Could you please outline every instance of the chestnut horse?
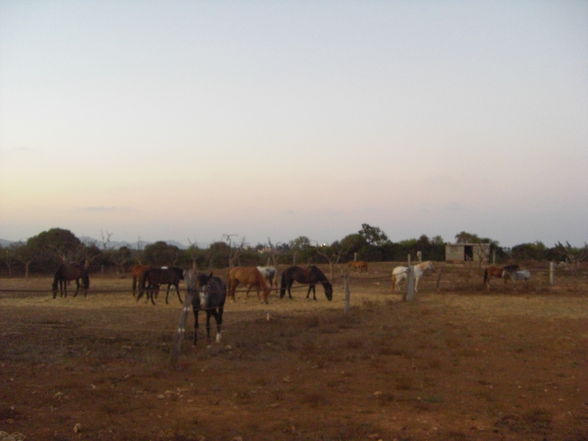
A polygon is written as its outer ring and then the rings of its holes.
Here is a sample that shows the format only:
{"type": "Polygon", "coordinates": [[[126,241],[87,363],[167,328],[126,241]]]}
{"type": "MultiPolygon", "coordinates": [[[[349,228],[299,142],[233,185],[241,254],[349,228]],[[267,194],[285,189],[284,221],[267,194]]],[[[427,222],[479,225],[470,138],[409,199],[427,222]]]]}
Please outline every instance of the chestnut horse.
{"type": "Polygon", "coordinates": [[[132,290],[133,296],[136,296],[137,292],[137,288],[138,282],[146,271],[152,268],[152,267],[148,265],[138,264],[131,268],[132,284],[132,290]]]}
{"type": "Polygon", "coordinates": [[[318,267],[312,265],[307,268],[303,268],[296,266],[292,266],[288,268],[282,273],[280,291],[280,298],[283,298],[287,289],[290,300],[292,299],[291,288],[294,282],[305,284],[309,284],[309,286],[306,298],[308,298],[312,289],[313,295],[313,299],[316,300],[316,291],[315,287],[316,283],[321,283],[324,289],[325,295],[330,302],[332,299],[333,288],[325,275],[318,267]]]}
{"type": "Polygon", "coordinates": [[[490,286],[490,282],[491,278],[503,278],[505,283],[508,279],[508,275],[519,270],[519,265],[514,264],[508,265],[502,267],[496,266],[490,266],[484,269],[484,284],[489,290],[490,286]]]}
{"type": "Polygon", "coordinates": [[[367,272],[368,270],[368,263],[365,261],[350,261],[348,264],[348,268],[356,270],[360,272],[367,272]]]}
{"type": "Polygon", "coordinates": [[[271,290],[265,279],[256,267],[233,267],[229,269],[228,278],[228,289],[229,295],[235,302],[235,292],[238,285],[243,284],[248,287],[247,292],[252,288],[255,287],[257,291],[257,296],[260,300],[260,290],[263,291],[263,299],[265,303],[268,303],[268,298],[271,290]]]}
{"type": "Polygon", "coordinates": [[[81,281],[84,294],[86,297],[90,282],[87,267],[80,264],[61,264],[58,268],[54,276],[53,285],[52,283],[53,298],[56,299],[58,287],[59,287],[61,297],[67,297],[67,285],[68,281],[75,280],[76,284],[76,290],[73,297],[77,296],[80,289],[80,281],[81,281]]]}

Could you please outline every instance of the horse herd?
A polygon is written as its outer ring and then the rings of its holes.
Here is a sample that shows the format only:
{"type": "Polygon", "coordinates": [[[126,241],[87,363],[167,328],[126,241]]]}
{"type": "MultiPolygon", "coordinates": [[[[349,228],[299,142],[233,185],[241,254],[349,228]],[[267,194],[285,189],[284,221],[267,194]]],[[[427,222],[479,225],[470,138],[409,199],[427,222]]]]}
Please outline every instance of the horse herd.
{"type": "MultiPolygon", "coordinates": [[[[185,271],[178,267],[156,267],[138,264],[131,269],[133,295],[139,300],[144,294],[154,305],[161,285],[167,285],[165,302],[168,303],[170,290],[173,285],[179,301],[182,302],[179,286],[180,281],[184,279],[185,271]]],[[[247,286],[246,297],[254,287],[259,300],[263,295],[263,301],[267,304],[270,293],[277,281],[277,269],[272,266],[245,267],[239,266],[229,269],[227,280],[228,288],[228,294],[234,301],[237,286],[242,285],[247,286]]],[[[332,299],[333,288],[326,276],[318,267],[312,265],[305,268],[297,266],[291,266],[282,272],[280,288],[280,298],[284,297],[286,293],[292,298],[291,289],[294,282],[309,285],[306,297],[309,298],[311,291],[316,301],[316,291],[315,286],[318,282],[323,285],[325,295],[328,300],[332,299]]],[[[62,297],[67,296],[67,286],[69,281],[75,281],[76,285],[75,297],[81,290],[86,296],[90,283],[87,266],[80,264],[61,264],[55,273],[52,286],[53,298],[57,297],[58,289],[62,297]]],[[[527,270],[521,269],[518,264],[504,266],[490,266],[484,269],[483,283],[488,289],[492,278],[498,278],[503,279],[505,283],[509,280],[522,280],[526,282],[530,281],[531,273],[527,270]]],[[[419,281],[426,272],[435,270],[433,263],[429,260],[412,266],[415,282],[414,287],[417,292],[419,281]]],[[[400,289],[400,285],[408,277],[408,266],[396,266],[392,272],[392,291],[400,289]]],[[[353,261],[348,263],[349,268],[362,272],[367,272],[367,262],[361,261],[353,261]]]]}
{"type": "MultiPolygon", "coordinates": [[[[165,301],[168,304],[171,287],[174,287],[179,301],[183,303],[179,287],[180,280],[185,280],[187,294],[192,297],[191,303],[195,321],[195,328],[193,344],[197,344],[198,314],[201,310],[206,312],[206,326],[207,338],[210,343],[210,318],[215,317],[217,329],[216,340],[220,341],[224,307],[227,295],[235,302],[237,286],[244,285],[247,298],[251,289],[255,289],[259,300],[268,303],[270,294],[277,282],[277,269],[272,266],[245,267],[241,266],[230,268],[227,275],[227,283],[212,273],[198,273],[196,269],[184,270],[178,267],[156,267],[145,265],[136,265],[131,270],[133,295],[137,301],[145,295],[146,300],[154,305],[161,285],[167,285],[165,301]]],[[[279,295],[282,299],[286,294],[292,299],[291,290],[294,282],[309,285],[306,297],[316,299],[316,284],[322,284],[326,298],[331,302],[333,294],[332,284],[318,267],[311,265],[307,267],[290,266],[281,273],[279,295]]],[[[76,285],[75,297],[81,289],[86,297],[90,282],[87,267],[83,265],[69,264],[62,264],[55,273],[52,289],[55,299],[59,290],[62,297],[67,297],[67,285],[69,281],[75,281],[76,285]]],[[[484,272],[484,285],[489,289],[491,278],[498,278],[506,280],[530,280],[529,270],[521,270],[518,265],[508,265],[503,267],[493,266],[487,267],[484,272]]],[[[431,260],[412,266],[415,292],[418,291],[418,282],[426,272],[436,270],[431,260]]],[[[409,268],[405,266],[396,266],[392,272],[392,290],[400,289],[400,284],[408,278],[409,268]]],[[[367,271],[367,262],[354,262],[348,266],[362,272],[367,271]]]]}

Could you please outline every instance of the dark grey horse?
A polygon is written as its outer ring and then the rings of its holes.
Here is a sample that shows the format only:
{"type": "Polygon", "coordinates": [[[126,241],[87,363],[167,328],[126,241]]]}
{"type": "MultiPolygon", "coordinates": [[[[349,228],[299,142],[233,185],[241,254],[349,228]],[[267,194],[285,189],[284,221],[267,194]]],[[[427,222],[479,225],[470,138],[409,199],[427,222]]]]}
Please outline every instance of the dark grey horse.
{"type": "Polygon", "coordinates": [[[198,314],[200,310],[206,311],[206,325],[207,339],[210,344],[210,317],[214,316],[217,327],[216,342],[220,342],[221,338],[222,324],[222,319],[227,290],[225,283],[218,277],[212,275],[214,274],[196,274],[195,270],[184,271],[184,276],[188,292],[193,295],[192,302],[192,306],[195,320],[193,345],[197,345],[197,334],[199,326],[198,319],[198,314]]]}

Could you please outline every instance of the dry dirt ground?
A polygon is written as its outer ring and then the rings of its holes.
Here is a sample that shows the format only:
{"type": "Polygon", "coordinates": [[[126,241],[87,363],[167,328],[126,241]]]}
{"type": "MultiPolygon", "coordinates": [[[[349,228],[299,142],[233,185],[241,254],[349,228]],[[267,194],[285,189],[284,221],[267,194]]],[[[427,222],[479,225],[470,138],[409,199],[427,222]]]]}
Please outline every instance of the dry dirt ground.
{"type": "Polygon", "coordinates": [[[304,300],[305,291],[297,290],[292,301],[271,296],[269,305],[260,304],[254,294],[226,304],[223,342],[207,346],[201,316],[200,341],[196,348],[191,347],[192,316],[177,370],[170,367],[169,355],[181,308],[176,298],[167,306],[160,297],[157,307],[133,300],[129,278],[94,277],[88,297],[52,299],[48,291],[49,278],[0,279],[0,289],[36,289],[40,292],[0,292],[0,431],[22,433],[30,441],[101,440],[176,440],[275,440],[407,440],[549,440],[576,441],[588,439],[588,279],[585,274],[570,280],[561,276],[554,288],[538,282],[530,287],[494,285],[490,291],[481,290],[477,276],[468,278],[459,270],[445,272],[440,291],[435,291],[435,274],[426,275],[416,303],[402,302],[399,293],[391,293],[387,278],[391,264],[378,264],[351,279],[352,309],[343,315],[343,292],[340,282],[335,283],[334,301],[328,303],[317,286],[318,301],[304,300]]]}

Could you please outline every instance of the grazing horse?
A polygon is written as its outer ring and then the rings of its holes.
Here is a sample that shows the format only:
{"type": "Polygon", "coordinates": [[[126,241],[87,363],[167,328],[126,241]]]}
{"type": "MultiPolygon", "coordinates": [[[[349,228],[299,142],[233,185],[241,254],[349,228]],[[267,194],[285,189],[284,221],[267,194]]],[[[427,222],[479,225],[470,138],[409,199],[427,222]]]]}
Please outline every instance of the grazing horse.
{"type": "Polygon", "coordinates": [[[510,272],[505,270],[502,277],[506,280],[507,278],[513,280],[513,281],[522,280],[526,282],[527,285],[530,279],[531,275],[531,274],[529,270],[520,270],[510,271],[510,272]]]}
{"type": "Polygon", "coordinates": [[[168,305],[168,299],[171,286],[174,285],[180,303],[183,303],[179,289],[179,284],[180,280],[183,280],[183,269],[176,267],[163,267],[161,268],[152,268],[144,272],[140,279],[139,288],[139,293],[137,297],[137,301],[141,298],[144,292],[147,291],[147,301],[151,300],[152,304],[155,305],[154,297],[158,296],[160,284],[167,284],[166,303],[168,305]]]}
{"type": "Polygon", "coordinates": [[[515,264],[511,265],[507,265],[502,267],[496,266],[490,266],[484,269],[484,284],[489,290],[490,286],[490,282],[491,278],[503,278],[506,284],[507,278],[503,277],[506,273],[508,275],[520,269],[518,265],[515,264]]]}
{"type": "Polygon", "coordinates": [[[60,296],[63,297],[67,297],[67,285],[68,281],[75,280],[76,284],[76,290],[74,296],[77,296],[80,289],[80,280],[81,282],[84,296],[87,296],[87,292],[90,283],[88,271],[85,265],[77,264],[61,264],[58,268],[54,276],[53,285],[52,283],[53,298],[55,299],[57,295],[57,291],[59,286],[60,296]]]}
{"type": "Polygon", "coordinates": [[[306,298],[308,298],[312,289],[313,295],[313,299],[316,300],[316,291],[315,287],[316,283],[321,283],[324,289],[325,295],[330,302],[332,299],[333,287],[321,270],[313,265],[306,268],[302,268],[298,266],[292,266],[288,268],[282,273],[280,289],[280,298],[283,298],[287,289],[290,300],[292,299],[291,288],[294,282],[305,284],[309,284],[309,286],[306,298]]]}
{"type": "Polygon", "coordinates": [[[153,267],[149,265],[137,264],[138,265],[134,265],[131,269],[132,283],[132,290],[133,296],[137,296],[137,285],[142,276],[146,271],[151,269],[153,267]]]}
{"type": "Polygon", "coordinates": [[[270,287],[274,287],[274,280],[276,279],[277,271],[276,267],[272,266],[257,266],[258,271],[259,271],[266,280],[270,287]]]}
{"type": "Polygon", "coordinates": [[[258,299],[260,299],[260,290],[263,291],[263,299],[265,303],[268,303],[268,299],[271,289],[268,285],[265,279],[256,267],[233,267],[229,269],[228,278],[228,292],[230,297],[235,301],[235,293],[237,286],[241,283],[247,286],[247,294],[251,288],[255,287],[257,292],[258,299]]]}
{"type": "MultiPolygon", "coordinates": [[[[415,292],[418,292],[418,283],[420,279],[426,271],[434,271],[434,267],[432,261],[426,261],[419,264],[413,266],[415,279],[415,284],[414,288],[415,292]]],[[[407,278],[407,274],[408,268],[405,266],[398,266],[393,269],[392,274],[392,288],[393,292],[396,288],[400,288],[400,283],[407,278]]]]}
{"type": "Polygon", "coordinates": [[[365,261],[350,261],[348,264],[348,268],[356,270],[360,272],[367,272],[368,270],[368,263],[365,261]]]}
{"type": "Polygon", "coordinates": [[[188,292],[193,293],[192,306],[195,320],[194,331],[193,345],[197,345],[197,334],[199,326],[198,315],[200,310],[206,311],[206,325],[207,339],[210,344],[210,317],[214,316],[217,326],[216,343],[221,342],[222,320],[227,289],[225,284],[220,278],[215,276],[211,273],[208,275],[202,273],[198,274],[194,268],[183,272],[183,274],[188,292]]]}

